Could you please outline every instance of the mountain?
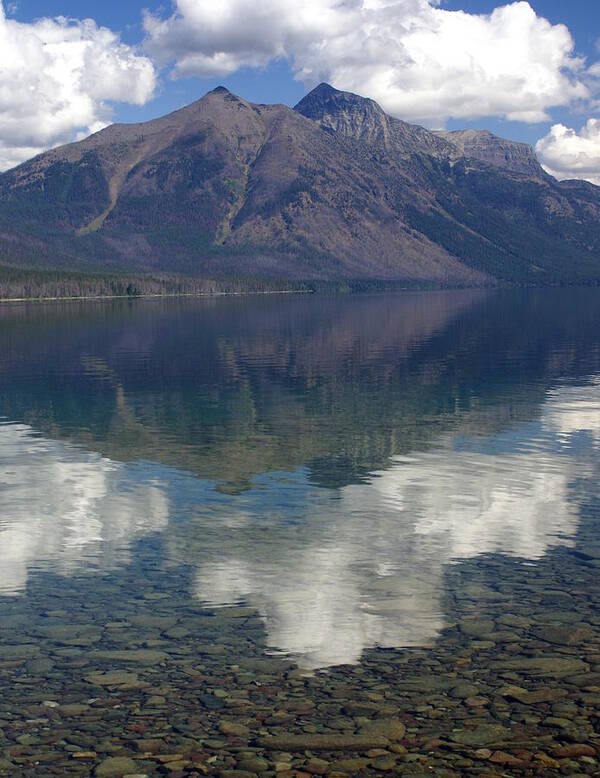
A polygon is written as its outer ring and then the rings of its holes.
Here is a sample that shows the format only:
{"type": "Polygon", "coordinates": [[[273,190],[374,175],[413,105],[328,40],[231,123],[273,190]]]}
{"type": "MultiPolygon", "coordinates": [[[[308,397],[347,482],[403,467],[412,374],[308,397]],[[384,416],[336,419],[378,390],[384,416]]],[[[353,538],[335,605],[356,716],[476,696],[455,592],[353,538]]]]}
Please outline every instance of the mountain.
{"type": "Polygon", "coordinates": [[[389,116],[374,101],[321,84],[294,107],[251,104],[220,86],[198,101],[167,116],[140,124],[115,124],[83,140],[47,152],[0,175],[0,264],[7,266],[138,273],[165,272],[198,276],[323,281],[357,280],[445,285],[488,285],[500,282],[546,283],[595,282],[600,279],[600,189],[584,182],[558,182],[543,171],[528,146],[500,139],[486,132],[433,132],[389,116]]]}
{"type": "Polygon", "coordinates": [[[444,139],[420,126],[409,124],[386,114],[375,101],[350,93],[337,90],[323,82],[297,104],[294,110],[306,117],[319,123],[322,128],[337,134],[373,145],[383,146],[397,161],[398,156],[405,160],[412,154],[425,153],[440,157],[451,157],[454,152],[453,146],[444,139]]]}

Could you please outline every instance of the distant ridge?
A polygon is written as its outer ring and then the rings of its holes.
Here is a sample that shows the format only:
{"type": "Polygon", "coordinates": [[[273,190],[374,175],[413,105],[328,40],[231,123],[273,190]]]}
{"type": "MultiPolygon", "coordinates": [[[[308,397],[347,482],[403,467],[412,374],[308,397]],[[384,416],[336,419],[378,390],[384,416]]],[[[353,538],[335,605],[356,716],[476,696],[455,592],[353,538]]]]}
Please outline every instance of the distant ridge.
{"type": "Polygon", "coordinates": [[[541,166],[533,149],[529,144],[503,139],[486,130],[459,130],[457,131],[439,131],[435,133],[455,146],[460,155],[480,160],[504,169],[543,179],[548,176],[541,166]]]}
{"type": "Polygon", "coordinates": [[[331,282],[346,281],[446,286],[513,284],[597,283],[600,279],[600,189],[584,182],[558,182],[542,170],[530,146],[501,139],[485,131],[434,132],[387,115],[375,101],[321,83],[292,109],[279,105],[254,105],[219,86],[194,103],[164,117],[140,124],[114,124],[82,141],[54,149],[0,175],[0,266],[80,272],[185,274],[205,278],[331,282]]]}

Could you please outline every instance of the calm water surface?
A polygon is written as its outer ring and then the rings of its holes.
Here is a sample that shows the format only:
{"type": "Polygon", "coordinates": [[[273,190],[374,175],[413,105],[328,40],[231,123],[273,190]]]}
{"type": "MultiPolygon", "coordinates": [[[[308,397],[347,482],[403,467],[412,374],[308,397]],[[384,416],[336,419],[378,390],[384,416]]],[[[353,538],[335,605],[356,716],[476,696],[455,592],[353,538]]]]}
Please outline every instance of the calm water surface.
{"type": "Polygon", "coordinates": [[[0,775],[273,775],[517,775],[600,774],[600,289],[493,292],[471,291],[349,297],[296,296],[9,306],[0,308],[0,775]]]}

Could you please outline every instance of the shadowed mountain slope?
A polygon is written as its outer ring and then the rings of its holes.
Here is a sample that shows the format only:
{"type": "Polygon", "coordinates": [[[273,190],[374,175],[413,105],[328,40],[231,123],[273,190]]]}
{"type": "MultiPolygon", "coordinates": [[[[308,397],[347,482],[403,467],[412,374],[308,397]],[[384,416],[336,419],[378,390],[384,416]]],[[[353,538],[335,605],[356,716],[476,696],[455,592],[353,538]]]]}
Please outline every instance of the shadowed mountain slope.
{"type": "Polygon", "coordinates": [[[484,133],[435,133],[386,115],[375,102],[322,84],[292,108],[251,104],[220,87],[175,113],[143,124],[113,125],[80,142],[54,149],[0,176],[0,265],[137,272],[156,271],[207,276],[310,280],[358,279],[446,285],[487,285],[500,281],[533,283],[594,282],[600,279],[599,189],[581,182],[560,183],[543,173],[531,149],[484,133]]]}

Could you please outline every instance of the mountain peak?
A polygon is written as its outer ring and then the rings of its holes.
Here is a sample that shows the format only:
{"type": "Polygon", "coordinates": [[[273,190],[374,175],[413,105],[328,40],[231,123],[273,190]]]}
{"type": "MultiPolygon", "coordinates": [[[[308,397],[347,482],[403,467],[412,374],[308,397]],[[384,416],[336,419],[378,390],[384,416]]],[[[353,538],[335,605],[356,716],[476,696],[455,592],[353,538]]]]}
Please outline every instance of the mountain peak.
{"type": "Polygon", "coordinates": [[[212,90],[206,93],[205,98],[214,98],[235,103],[242,103],[246,104],[245,100],[234,93],[225,86],[219,85],[212,90]]]}
{"type": "Polygon", "coordinates": [[[372,99],[363,97],[354,93],[339,90],[327,83],[322,82],[310,92],[295,106],[294,110],[310,118],[322,118],[323,114],[338,112],[342,110],[366,111],[384,113],[378,104],[372,99]]]}
{"type": "Polygon", "coordinates": [[[389,135],[389,118],[375,101],[350,92],[341,91],[323,82],[310,92],[295,106],[294,110],[306,117],[321,124],[323,128],[351,137],[369,142],[381,141],[385,143],[389,135]]]}
{"type": "Polygon", "coordinates": [[[335,93],[344,94],[335,88],[327,82],[322,82],[317,86],[311,90],[306,97],[320,95],[330,95],[335,93]]]}

